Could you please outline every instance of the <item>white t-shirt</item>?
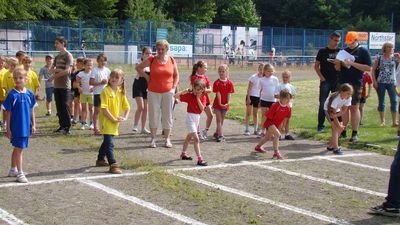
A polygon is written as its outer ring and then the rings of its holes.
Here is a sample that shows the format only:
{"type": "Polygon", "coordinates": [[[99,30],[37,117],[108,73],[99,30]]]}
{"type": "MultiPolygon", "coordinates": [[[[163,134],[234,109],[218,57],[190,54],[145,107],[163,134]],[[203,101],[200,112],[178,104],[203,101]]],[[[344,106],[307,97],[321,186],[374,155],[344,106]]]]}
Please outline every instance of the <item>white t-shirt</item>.
{"type": "Polygon", "coordinates": [[[78,73],[77,76],[78,77],[81,79],[82,94],[86,95],[93,94],[90,89],[93,87],[89,84],[91,73],[85,73],[85,71],[82,71],[78,73]]]}
{"type": "MultiPolygon", "coordinates": [[[[97,68],[94,68],[91,74],[91,77],[89,77],[94,79],[96,83],[100,82],[105,79],[109,80],[109,76],[111,72],[107,67],[100,68],[96,67],[97,68]]],[[[104,89],[107,84],[102,85],[94,86],[93,90],[93,94],[97,95],[101,94],[102,90],[104,89]]]]}
{"type": "Polygon", "coordinates": [[[274,102],[276,101],[275,96],[275,91],[279,84],[279,81],[277,77],[272,75],[273,76],[268,77],[264,77],[260,79],[260,86],[261,90],[260,97],[261,100],[270,102],[274,102]]]}
{"type": "Polygon", "coordinates": [[[252,96],[256,97],[260,97],[260,79],[263,77],[259,77],[258,74],[254,74],[249,78],[249,82],[251,82],[251,87],[249,91],[249,95],[252,96]]]}
{"type": "MultiPolygon", "coordinates": [[[[352,99],[351,97],[347,99],[342,99],[339,93],[339,95],[334,98],[331,105],[332,108],[336,109],[336,112],[340,112],[342,107],[345,106],[350,106],[351,104],[352,99]]],[[[327,111],[328,109],[328,104],[330,97],[328,97],[325,102],[324,105],[324,110],[327,111]]]]}
{"type": "Polygon", "coordinates": [[[275,95],[278,95],[279,97],[280,91],[281,91],[285,89],[287,89],[289,92],[293,97],[297,94],[295,89],[294,86],[289,83],[280,83],[276,89],[275,95]]]}

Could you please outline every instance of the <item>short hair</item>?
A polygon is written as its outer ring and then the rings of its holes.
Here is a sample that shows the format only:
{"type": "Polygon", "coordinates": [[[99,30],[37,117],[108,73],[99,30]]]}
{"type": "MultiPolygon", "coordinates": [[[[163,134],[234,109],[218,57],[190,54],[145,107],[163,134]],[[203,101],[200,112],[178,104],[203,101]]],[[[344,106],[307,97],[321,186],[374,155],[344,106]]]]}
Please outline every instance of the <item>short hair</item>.
{"type": "Polygon", "coordinates": [[[65,47],[67,45],[67,41],[65,37],[61,36],[59,36],[55,38],[56,41],[63,44],[65,47]]]}
{"type": "Polygon", "coordinates": [[[394,48],[394,45],[393,44],[389,42],[385,42],[382,46],[382,53],[386,53],[387,49],[390,48],[394,48]]]}
{"type": "Polygon", "coordinates": [[[282,75],[282,76],[286,74],[290,76],[291,77],[292,76],[292,72],[289,70],[284,70],[281,75],[282,75]]]}
{"type": "Polygon", "coordinates": [[[198,87],[199,87],[203,90],[205,90],[206,86],[206,84],[204,80],[202,79],[197,79],[194,81],[193,88],[198,87]]]}
{"type": "Polygon", "coordinates": [[[273,65],[269,63],[266,63],[265,65],[264,63],[263,72],[268,69],[271,69],[274,73],[275,71],[275,69],[273,65]]]}
{"type": "Polygon", "coordinates": [[[88,58],[85,58],[83,61],[84,66],[85,65],[89,62],[92,62],[92,59],[88,58]]]}
{"type": "Polygon", "coordinates": [[[103,61],[107,61],[107,57],[104,53],[100,53],[97,57],[96,61],[97,59],[97,61],[101,59],[102,58],[105,60],[103,61]]]}
{"type": "Polygon", "coordinates": [[[156,41],[156,47],[161,46],[166,47],[167,50],[169,50],[169,42],[166,40],[163,39],[161,40],[156,41]]]}
{"type": "Polygon", "coordinates": [[[289,99],[293,97],[292,96],[289,91],[288,89],[284,89],[280,91],[279,96],[280,99],[289,98],[289,99]]]}
{"type": "Polygon", "coordinates": [[[353,87],[348,83],[344,83],[340,85],[338,91],[339,92],[352,92],[353,94],[353,87]]]}
{"type": "Polygon", "coordinates": [[[24,51],[20,50],[16,52],[16,57],[19,58],[19,57],[27,55],[28,54],[24,51]]]}
{"type": "Polygon", "coordinates": [[[29,56],[25,56],[22,61],[22,63],[31,62],[34,60],[29,56]]]}
{"type": "Polygon", "coordinates": [[[16,66],[18,64],[18,60],[16,58],[12,57],[11,57],[7,59],[6,62],[8,65],[12,65],[16,66]]]}
{"type": "Polygon", "coordinates": [[[332,32],[329,36],[331,39],[335,37],[340,38],[341,36],[341,34],[337,31],[333,31],[335,32],[332,32]]]}
{"type": "Polygon", "coordinates": [[[20,68],[16,68],[13,72],[13,77],[22,76],[27,77],[28,72],[24,69],[20,68]]]}
{"type": "Polygon", "coordinates": [[[76,63],[84,63],[85,58],[81,57],[79,57],[76,59],[76,63]]]}
{"type": "Polygon", "coordinates": [[[221,64],[218,68],[218,70],[222,69],[226,71],[227,72],[229,72],[229,68],[227,64],[221,64]]]}

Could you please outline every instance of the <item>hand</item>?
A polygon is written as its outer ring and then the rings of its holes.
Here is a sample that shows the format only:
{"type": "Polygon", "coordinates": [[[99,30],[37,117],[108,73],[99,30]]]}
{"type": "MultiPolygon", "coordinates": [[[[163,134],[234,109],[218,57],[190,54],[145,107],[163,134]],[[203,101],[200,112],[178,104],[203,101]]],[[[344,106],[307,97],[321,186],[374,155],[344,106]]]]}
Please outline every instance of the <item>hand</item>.
{"type": "Polygon", "coordinates": [[[320,78],[321,83],[322,82],[326,81],[326,80],[322,75],[320,78]]]}
{"type": "Polygon", "coordinates": [[[53,81],[54,79],[54,74],[52,77],[51,75],[48,79],[48,81],[53,81]]]}
{"type": "Polygon", "coordinates": [[[117,122],[122,122],[127,120],[127,118],[121,116],[117,118],[117,122]]]}
{"type": "Polygon", "coordinates": [[[369,94],[368,93],[365,97],[365,99],[369,98],[369,94]]]}
{"type": "Polygon", "coordinates": [[[92,87],[88,90],[91,92],[93,92],[93,87],[92,87]]]}
{"type": "Polygon", "coordinates": [[[373,86],[376,91],[378,87],[377,83],[374,82],[373,85],[373,86]]]}
{"type": "Polygon", "coordinates": [[[6,137],[9,139],[11,139],[12,133],[11,135],[11,130],[7,129],[6,133],[6,137]]]}
{"type": "Polygon", "coordinates": [[[36,132],[36,128],[37,127],[33,126],[31,128],[31,134],[35,134],[36,132]]]}
{"type": "Polygon", "coordinates": [[[250,105],[251,101],[249,98],[246,98],[246,105],[250,105]]]}
{"type": "Polygon", "coordinates": [[[108,80],[107,79],[104,79],[99,83],[103,85],[107,84],[108,80]]]}
{"type": "Polygon", "coordinates": [[[353,62],[351,60],[347,59],[342,62],[344,63],[346,67],[348,67],[352,66],[353,62]]]}

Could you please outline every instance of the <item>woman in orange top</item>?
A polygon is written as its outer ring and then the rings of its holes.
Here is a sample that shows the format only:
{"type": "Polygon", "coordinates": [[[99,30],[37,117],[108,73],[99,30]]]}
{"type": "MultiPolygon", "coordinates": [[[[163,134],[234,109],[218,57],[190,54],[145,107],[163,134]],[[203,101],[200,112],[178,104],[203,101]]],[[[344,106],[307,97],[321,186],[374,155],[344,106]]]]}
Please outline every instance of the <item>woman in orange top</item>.
{"type": "Polygon", "coordinates": [[[179,72],[175,60],[171,57],[167,55],[169,48],[169,43],[165,40],[160,40],[156,42],[156,47],[157,55],[146,59],[135,67],[139,75],[146,78],[148,82],[148,102],[149,124],[151,132],[151,142],[150,147],[155,148],[156,146],[156,136],[158,125],[161,119],[164,137],[164,146],[171,149],[172,145],[169,136],[173,120],[173,113],[174,93],[179,81],[179,72]],[[143,72],[145,67],[150,67],[150,75],[148,75],[143,72]]]}

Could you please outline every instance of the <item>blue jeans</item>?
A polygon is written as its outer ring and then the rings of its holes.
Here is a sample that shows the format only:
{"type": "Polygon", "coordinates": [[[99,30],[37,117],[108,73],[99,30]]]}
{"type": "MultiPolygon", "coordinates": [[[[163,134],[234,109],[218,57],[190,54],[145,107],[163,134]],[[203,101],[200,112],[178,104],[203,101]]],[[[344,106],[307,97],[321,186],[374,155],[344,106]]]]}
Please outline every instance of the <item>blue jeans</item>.
{"type": "Polygon", "coordinates": [[[394,84],[392,84],[378,83],[377,93],[378,95],[378,102],[379,100],[378,107],[378,111],[380,112],[384,112],[385,110],[385,91],[387,90],[390,100],[390,108],[391,112],[397,112],[398,110],[398,101],[397,94],[395,90],[394,84]]]}
{"type": "Polygon", "coordinates": [[[318,124],[317,128],[320,129],[324,128],[325,115],[324,110],[324,104],[330,93],[335,91],[337,87],[337,83],[324,80],[326,81],[320,81],[319,94],[319,103],[318,120],[318,124]]]}
{"type": "Polygon", "coordinates": [[[394,159],[391,166],[390,173],[390,177],[388,190],[388,194],[386,198],[386,202],[384,204],[385,207],[390,208],[400,208],[400,141],[398,144],[397,151],[394,157],[394,159]]]}
{"type": "Polygon", "coordinates": [[[116,163],[116,161],[114,157],[113,150],[114,146],[113,141],[113,135],[105,134],[102,136],[104,137],[103,142],[99,150],[98,157],[98,159],[99,161],[104,160],[104,159],[106,156],[109,164],[110,165],[116,163]]]}

